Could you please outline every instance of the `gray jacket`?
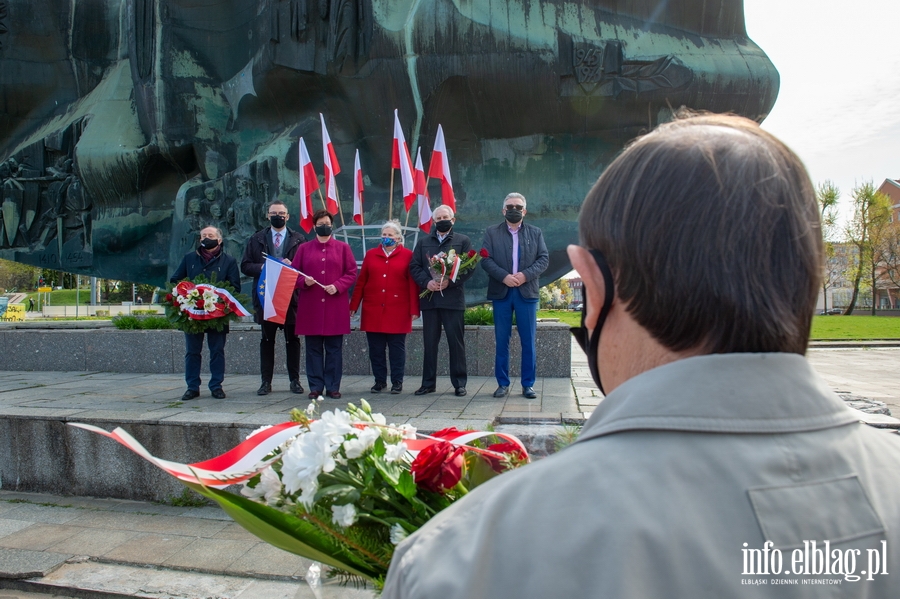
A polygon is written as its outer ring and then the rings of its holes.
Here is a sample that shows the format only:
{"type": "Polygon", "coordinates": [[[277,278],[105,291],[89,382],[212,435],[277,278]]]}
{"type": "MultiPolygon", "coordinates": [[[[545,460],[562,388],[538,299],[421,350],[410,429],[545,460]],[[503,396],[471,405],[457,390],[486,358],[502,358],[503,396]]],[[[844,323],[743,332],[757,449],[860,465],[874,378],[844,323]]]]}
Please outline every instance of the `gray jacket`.
{"type": "Polygon", "coordinates": [[[613,598],[834,597],[894,598],[900,584],[900,437],[896,434],[862,425],[799,354],[722,354],[684,359],[649,371],[625,382],[599,404],[574,444],[559,453],[487,482],[444,511],[397,547],[382,599],[417,598],[613,598]],[[860,550],[852,577],[794,573],[811,564],[802,542],[815,540],[819,551],[828,539],[832,551],[860,550]],[[769,540],[782,553],[781,574],[755,575],[760,568],[744,562],[769,540]],[[886,562],[869,581],[869,548],[880,555],[886,541],[886,562]],[[832,580],[826,591],[818,580],[832,580]]]}
{"type": "MultiPolygon", "coordinates": [[[[507,275],[512,274],[512,236],[505,220],[500,224],[488,227],[485,232],[482,247],[488,251],[489,256],[481,261],[481,266],[489,276],[487,299],[494,300],[504,299],[509,289],[502,281],[507,275]]],[[[539,277],[549,266],[549,254],[540,228],[523,222],[519,230],[519,255],[518,270],[526,276],[527,283],[518,288],[524,298],[534,299],[539,297],[539,277]]]]}

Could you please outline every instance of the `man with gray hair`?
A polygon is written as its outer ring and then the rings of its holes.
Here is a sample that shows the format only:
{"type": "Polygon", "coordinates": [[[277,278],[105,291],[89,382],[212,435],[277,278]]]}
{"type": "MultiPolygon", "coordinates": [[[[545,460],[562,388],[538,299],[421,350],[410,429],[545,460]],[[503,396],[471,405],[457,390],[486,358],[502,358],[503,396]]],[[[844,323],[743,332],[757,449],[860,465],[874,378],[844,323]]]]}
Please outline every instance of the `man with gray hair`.
{"type": "MultiPolygon", "coordinates": [[[[214,226],[206,226],[199,232],[199,242],[197,250],[186,254],[178,267],[170,278],[170,282],[177,283],[186,279],[192,280],[201,275],[218,286],[225,282],[229,283],[235,291],[240,291],[241,287],[240,273],[235,258],[226,253],[223,246],[223,236],[221,230],[214,226]]],[[[209,354],[210,378],[208,384],[212,397],[222,400],[227,396],[222,388],[225,371],[225,344],[227,339],[228,329],[226,324],[225,330],[220,332],[210,329],[205,332],[209,354]]],[[[185,359],[185,377],[187,389],[180,400],[185,401],[199,397],[200,375],[204,333],[185,333],[186,350],[185,359]]]]}
{"type": "Polygon", "coordinates": [[[514,313],[521,346],[521,365],[520,376],[523,397],[534,400],[537,396],[534,386],[536,378],[536,324],[539,299],[539,277],[549,265],[549,255],[541,229],[522,221],[527,213],[525,196],[515,192],[507,195],[501,207],[501,212],[505,218],[504,222],[487,228],[482,245],[488,255],[480,263],[489,276],[487,296],[493,304],[496,349],[495,356],[495,376],[499,386],[492,396],[499,398],[509,394],[509,349],[514,313]]]}
{"type": "Polygon", "coordinates": [[[446,253],[453,249],[459,256],[464,256],[473,248],[469,237],[452,230],[456,220],[453,210],[449,206],[441,205],[435,209],[432,216],[433,222],[431,234],[420,238],[415,248],[410,265],[410,272],[417,285],[423,290],[431,291],[430,295],[420,298],[419,305],[422,315],[424,354],[422,372],[422,383],[414,395],[422,395],[435,392],[436,388],[438,347],[442,328],[446,336],[449,352],[449,366],[451,382],[458,397],[466,396],[467,372],[464,338],[465,284],[475,270],[460,275],[454,282],[448,276],[435,280],[430,267],[431,257],[442,252],[446,253]]]}
{"type": "Polygon", "coordinates": [[[594,598],[859,597],[890,599],[897,597],[900,558],[900,440],[896,434],[863,425],[804,359],[824,263],[823,240],[813,185],[797,155],[751,120],[733,116],[705,115],[677,119],[630,144],[607,168],[586,197],[579,219],[580,246],[569,246],[569,257],[584,281],[583,326],[573,332],[586,351],[594,383],[606,394],[572,445],[551,456],[482,484],[396,546],[382,599],[439,597],[446,599],[594,598]]]}

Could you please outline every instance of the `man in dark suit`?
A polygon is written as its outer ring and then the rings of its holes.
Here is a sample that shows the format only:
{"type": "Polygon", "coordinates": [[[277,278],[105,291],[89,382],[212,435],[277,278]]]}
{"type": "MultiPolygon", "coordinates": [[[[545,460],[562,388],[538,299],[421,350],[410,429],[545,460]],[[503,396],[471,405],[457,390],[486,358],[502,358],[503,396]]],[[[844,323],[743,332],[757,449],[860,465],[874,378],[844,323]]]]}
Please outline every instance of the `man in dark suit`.
{"type": "Polygon", "coordinates": [[[286,225],[289,215],[287,206],[282,201],[274,201],[268,205],[267,214],[271,226],[257,232],[249,238],[242,258],[241,269],[243,274],[254,278],[253,304],[255,309],[255,321],[262,326],[262,335],[260,343],[260,358],[261,386],[257,392],[260,396],[270,394],[274,370],[275,342],[278,329],[283,329],[286,346],[286,359],[291,391],[298,394],[305,392],[299,378],[301,346],[299,338],[295,332],[297,305],[296,290],[289,306],[285,324],[280,324],[264,320],[263,310],[258,291],[264,281],[259,281],[266,254],[289,265],[301,244],[306,240],[300,232],[290,230],[286,225]]]}
{"type": "Polygon", "coordinates": [[[495,376],[499,385],[493,397],[505,397],[509,392],[509,348],[514,312],[521,345],[521,383],[523,396],[532,400],[538,396],[533,388],[536,378],[536,317],[539,301],[539,277],[549,266],[549,254],[540,228],[527,224],[523,220],[527,210],[524,195],[517,193],[509,193],[503,201],[502,211],[506,221],[486,229],[483,245],[489,255],[480,262],[489,276],[487,298],[493,301],[496,346],[495,361],[495,376]]]}
{"type": "Polygon", "coordinates": [[[442,328],[446,335],[449,351],[450,378],[455,390],[455,395],[461,397],[466,395],[467,372],[464,339],[465,281],[472,276],[474,269],[459,276],[455,282],[446,277],[440,282],[434,280],[430,266],[430,257],[453,249],[463,258],[473,246],[468,236],[452,231],[455,219],[453,210],[444,204],[433,211],[433,225],[431,234],[418,240],[410,266],[411,275],[421,289],[431,291],[431,295],[420,299],[420,308],[422,315],[424,351],[421,387],[415,391],[415,396],[434,392],[436,388],[438,346],[442,328]]]}

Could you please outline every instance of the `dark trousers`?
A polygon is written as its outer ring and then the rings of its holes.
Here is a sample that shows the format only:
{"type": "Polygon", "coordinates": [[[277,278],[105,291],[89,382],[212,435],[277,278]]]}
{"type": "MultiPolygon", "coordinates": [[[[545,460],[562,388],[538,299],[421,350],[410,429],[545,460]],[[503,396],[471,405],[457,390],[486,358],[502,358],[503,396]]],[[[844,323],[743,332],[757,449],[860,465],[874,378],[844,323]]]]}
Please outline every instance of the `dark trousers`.
{"type": "Polygon", "coordinates": [[[206,336],[210,357],[209,356],[210,378],[208,385],[210,390],[220,389],[224,380],[225,362],[225,354],[224,349],[227,338],[227,333],[223,332],[208,331],[205,333],[185,334],[186,349],[185,360],[185,378],[188,389],[198,391],[201,383],[200,373],[202,361],[202,353],[204,334],[206,336]]]}
{"type": "Polygon", "coordinates": [[[391,380],[392,384],[403,384],[406,352],[405,347],[406,334],[398,334],[366,332],[371,365],[375,381],[386,385],[387,375],[386,348],[389,354],[391,380]]]}
{"type": "Polygon", "coordinates": [[[518,288],[509,288],[505,299],[493,301],[496,349],[495,358],[495,376],[499,386],[510,386],[509,372],[510,346],[513,314],[514,312],[521,344],[521,384],[523,388],[534,386],[536,378],[536,351],[535,347],[536,327],[536,318],[539,300],[523,298],[518,288]]]}
{"type": "Polygon", "coordinates": [[[436,386],[438,349],[442,327],[447,339],[449,352],[449,366],[451,382],[455,388],[465,387],[467,382],[466,357],[464,339],[464,310],[437,308],[422,310],[424,355],[423,364],[422,387],[432,387],[436,386]]]}
{"type": "Polygon", "coordinates": [[[342,349],[343,335],[323,336],[314,336],[306,335],[305,339],[306,343],[306,371],[310,392],[339,392],[342,374],[342,349]]]}
{"type": "Polygon", "coordinates": [[[261,325],[262,333],[260,344],[260,370],[262,382],[272,383],[274,369],[275,345],[278,329],[283,328],[286,347],[286,356],[287,368],[290,381],[299,380],[301,345],[299,337],[295,333],[295,324],[291,322],[282,325],[264,320],[261,325]]]}

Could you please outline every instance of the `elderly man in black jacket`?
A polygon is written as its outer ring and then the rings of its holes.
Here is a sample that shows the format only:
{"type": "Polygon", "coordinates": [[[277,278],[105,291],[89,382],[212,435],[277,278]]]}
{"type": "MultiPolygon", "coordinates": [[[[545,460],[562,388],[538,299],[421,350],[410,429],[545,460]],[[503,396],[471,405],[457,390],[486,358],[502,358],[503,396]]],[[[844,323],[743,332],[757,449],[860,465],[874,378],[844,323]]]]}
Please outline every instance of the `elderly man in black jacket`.
{"type": "MultiPolygon", "coordinates": [[[[176,283],[186,279],[193,279],[202,274],[215,285],[227,282],[238,292],[241,288],[240,273],[235,259],[224,252],[222,231],[214,226],[207,226],[200,231],[200,241],[198,249],[185,255],[182,261],[169,280],[176,283]]],[[[210,378],[208,384],[212,397],[223,400],[226,396],[222,388],[225,368],[225,356],[224,349],[227,338],[228,328],[221,332],[210,330],[205,332],[209,353],[210,378]]],[[[185,361],[185,378],[188,388],[180,400],[185,401],[199,397],[201,354],[203,345],[204,333],[185,333],[186,348],[185,361]]]]}
{"type": "Polygon", "coordinates": [[[440,283],[431,276],[430,258],[436,254],[454,249],[458,255],[465,256],[472,247],[469,237],[452,230],[455,220],[453,209],[444,204],[434,210],[432,231],[429,236],[422,237],[416,245],[410,265],[411,275],[420,288],[431,291],[431,295],[420,299],[420,308],[422,315],[424,351],[421,387],[415,391],[415,396],[434,392],[436,388],[438,346],[442,327],[446,335],[449,351],[450,378],[455,390],[455,395],[461,397],[466,395],[467,372],[464,339],[465,281],[472,276],[474,269],[459,276],[454,283],[445,277],[440,283]]]}
{"type": "Polygon", "coordinates": [[[306,240],[301,233],[289,229],[286,225],[289,215],[287,205],[280,201],[275,201],[270,203],[267,209],[267,217],[271,226],[257,232],[248,239],[241,263],[241,273],[254,278],[253,304],[255,311],[255,322],[261,325],[260,358],[261,385],[257,392],[261,396],[271,393],[274,370],[275,344],[278,329],[283,328],[286,347],[286,359],[291,391],[298,394],[303,393],[304,389],[300,381],[300,365],[301,345],[299,337],[295,331],[298,290],[294,290],[284,324],[264,320],[263,307],[259,298],[260,278],[266,254],[290,265],[300,245],[306,240]]]}
{"type": "Polygon", "coordinates": [[[529,399],[537,398],[533,387],[536,379],[536,317],[539,301],[539,277],[549,266],[549,254],[540,228],[522,222],[527,211],[525,197],[518,193],[509,193],[503,201],[502,211],[506,221],[486,229],[483,245],[489,255],[480,262],[489,276],[487,298],[493,301],[496,349],[495,356],[495,376],[499,385],[493,397],[505,397],[509,392],[509,348],[514,312],[521,345],[521,383],[523,396],[529,399]]]}

